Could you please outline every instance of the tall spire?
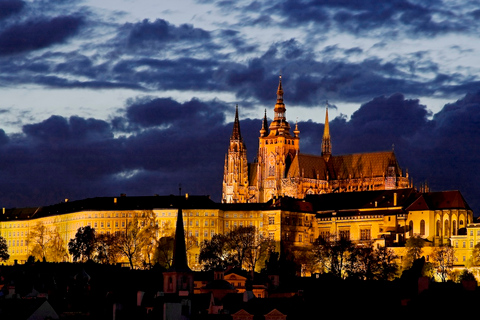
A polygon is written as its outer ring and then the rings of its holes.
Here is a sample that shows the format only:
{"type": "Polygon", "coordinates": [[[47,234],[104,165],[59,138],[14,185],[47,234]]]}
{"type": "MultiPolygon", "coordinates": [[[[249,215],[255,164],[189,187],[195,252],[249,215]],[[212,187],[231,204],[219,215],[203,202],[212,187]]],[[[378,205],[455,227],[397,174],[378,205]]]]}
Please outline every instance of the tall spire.
{"type": "MultiPolygon", "coordinates": [[[[188,266],[186,248],[184,229],[182,209],[183,197],[180,197],[179,206],[177,216],[175,235],[174,249],[173,256],[172,269],[178,272],[189,272],[192,270],[188,266]]],[[[188,193],[185,197],[186,201],[188,198],[188,193]]]]}
{"type": "Polygon", "coordinates": [[[231,139],[234,140],[242,140],[240,129],[240,126],[238,114],[238,105],[237,103],[236,108],[235,117],[234,122],[232,134],[231,139]]]}
{"type": "Polygon", "coordinates": [[[326,103],[326,112],[325,119],[324,132],[322,142],[322,150],[321,154],[328,163],[328,161],[331,155],[332,150],[331,143],[329,128],[328,107],[328,100],[326,103]]]}
{"type": "Polygon", "coordinates": [[[285,120],[285,112],[286,110],[285,105],[283,101],[283,96],[284,92],[282,86],[282,78],[280,74],[279,79],[279,83],[277,91],[277,103],[276,103],[274,111],[275,111],[275,115],[274,120],[286,121],[285,120]]]}

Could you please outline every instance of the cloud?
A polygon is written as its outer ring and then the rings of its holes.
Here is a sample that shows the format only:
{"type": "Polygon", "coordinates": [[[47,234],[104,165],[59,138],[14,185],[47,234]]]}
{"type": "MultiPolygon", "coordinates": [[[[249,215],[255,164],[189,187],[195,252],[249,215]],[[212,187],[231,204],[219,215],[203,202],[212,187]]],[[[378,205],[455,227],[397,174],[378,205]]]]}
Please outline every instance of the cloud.
{"type": "Polygon", "coordinates": [[[22,1],[12,0],[3,0],[5,1],[0,1],[0,21],[20,12],[26,4],[22,1]]]}
{"type": "Polygon", "coordinates": [[[76,33],[83,22],[83,18],[76,16],[60,16],[55,18],[47,19],[30,20],[23,23],[13,25],[0,32],[0,55],[7,55],[44,48],[57,43],[61,43],[76,33]]]}

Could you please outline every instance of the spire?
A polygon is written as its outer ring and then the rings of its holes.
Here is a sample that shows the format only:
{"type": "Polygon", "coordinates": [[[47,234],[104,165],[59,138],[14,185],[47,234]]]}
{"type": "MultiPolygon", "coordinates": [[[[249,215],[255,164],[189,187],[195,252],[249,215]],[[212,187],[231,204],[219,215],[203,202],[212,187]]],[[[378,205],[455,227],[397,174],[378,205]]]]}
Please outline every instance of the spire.
{"type": "Polygon", "coordinates": [[[236,108],[235,117],[232,134],[231,139],[234,140],[242,140],[240,129],[240,126],[238,114],[238,105],[237,103],[236,108]]]}
{"type": "Polygon", "coordinates": [[[322,150],[321,154],[328,163],[329,157],[330,159],[332,149],[331,146],[331,142],[329,128],[328,107],[328,100],[326,103],[326,112],[325,119],[324,132],[322,142],[322,150]]]}
{"type": "Polygon", "coordinates": [[[295,124],[294,134],[296,138],[297,137],[298,139],[299,135],[300,131],[299,132],[298,125],[298,119],[295,124]]]}
{"type": "Polygon", "coordinates": [[[262,123],[262,127],[260,131],[261,137],[268,136],[269,132],[269,130],[267,118],[266,109],[265,110],[264,118],[262,123]]]}
{"type": "Polygon", "coordinates": [[[279,79],[279,83],[277,91],[277,103],[276,103],[274,111],[275,111],[275,115],[274,120],[281,121],[279,122],[284,122],[285,120],[285,112],[286,110],[285,105],[283,101],[283,96],[284,92],[282,86],[282,79],[280,74],[279,79]]]}
{"type": "MultiPolygon", "coordinates": [[[[176,226],[175,235],[174,249],[173,256],[172,269],[178,272],[189,272],[192,270],[188,266],[186,248],[184,229],[182,209],[182,205],[184,201],[182,196],[180,198],[179,207],[178,209],[176,226]]],[[[187,193],[184,200],[188,200],[188,195],[187,193]]]]}

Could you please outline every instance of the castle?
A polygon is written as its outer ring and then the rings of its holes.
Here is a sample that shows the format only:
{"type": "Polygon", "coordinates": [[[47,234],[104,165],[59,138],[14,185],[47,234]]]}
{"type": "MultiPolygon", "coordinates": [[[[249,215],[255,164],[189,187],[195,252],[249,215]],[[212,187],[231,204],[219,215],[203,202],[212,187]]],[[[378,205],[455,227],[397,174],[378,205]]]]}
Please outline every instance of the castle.
{"type": "Polygon", "coordinates": [[[274,118],[269,127],[267,117],[265,113],[260,131],[258,152],[255,162],[247,163],[247,148],[241,136],[237,105],[233,126],[233,130],[225,160],[222,194],[222,203],[263,203],[275,197],[286,196],[302,199],[307,195],[330,193],[360,191],[397,189],[410,187],[408,173],[404,176],[393,151],[339,155],[333,155],[328,118],[328,107],[326,111],[324,132],[321,147],[321,155],[312,155],[300,153],[300,132],[296,123],[292,136],[290,132],[291,127],[286,119],[286,109],[283,96],[284,93],[280,75],[277,93],[277,100],[274,110],[274,118]]]}

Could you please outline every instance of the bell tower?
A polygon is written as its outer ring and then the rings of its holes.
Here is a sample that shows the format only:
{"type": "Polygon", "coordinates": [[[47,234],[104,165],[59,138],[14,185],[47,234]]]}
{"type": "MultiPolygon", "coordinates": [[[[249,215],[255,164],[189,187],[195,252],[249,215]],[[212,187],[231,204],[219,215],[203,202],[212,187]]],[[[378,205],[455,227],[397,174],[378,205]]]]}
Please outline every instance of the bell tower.
{"type": "Polygon", "coordinates": [[[248,173],[247,152],[246,147],[242,138],[240,130],[240,126],[238,114],[238,104],[236,108],[232,134],[230,138],[229,148],[225,158],[223,183],[222,202],[227,203],[245,203],[248,198],[248,173]]]}
{"type": "Polygon", "coordinates": [[[277,93],[277,101],[274,110],[274,118],[267,130],[266,125],[267,121],[265,115],[260,132],[259,144],[257,178],[258,198],[259,202],[265,202],[274,197],[283,195],[281,183],[281,179],[285,178],[293,158],[298,154],[299,148],[299,131],[297,125],[294,132],[294,137],[290,133],[290,126],[286,119],[285,114],[286,110],[283,97],[282,79],[280,75],[277,93]]]}

